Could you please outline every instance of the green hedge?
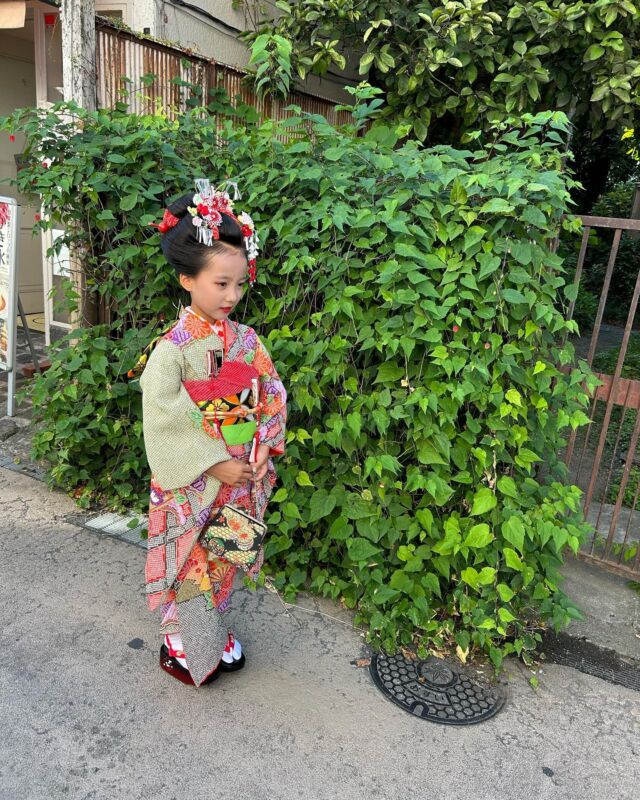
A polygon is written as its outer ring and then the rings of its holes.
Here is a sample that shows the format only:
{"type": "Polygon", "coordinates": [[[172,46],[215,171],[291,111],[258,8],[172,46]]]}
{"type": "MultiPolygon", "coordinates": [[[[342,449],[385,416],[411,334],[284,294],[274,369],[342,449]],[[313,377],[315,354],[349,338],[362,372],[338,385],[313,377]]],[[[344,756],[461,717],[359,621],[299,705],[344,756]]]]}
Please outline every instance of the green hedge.
{"type": "Polygon", "coordinates": [[[567,431],[587,422],[582,380],[594,384],[585,367],[565,372],[573,351],[558,344],[568,327],[558,309],[567,294],[561,260],[547,248],[567,210],[569,177],[560,170],[567,119],[554,113],[530,117],[473,151],[398,143],[394,131],[377,124],[362,137],[358,128],[377,104],[373,90],[361,90],[354,103],[354,125],[337,130],[315,114],[258,125],[249,113],[232,122],[217,101],[215,120],[195,108],[172,121],[162,117],[134,117],[122,111],[74,112],[82,127],[61,120],[64,109],[19,112],[3,126],[27,135],[27,154],[41,148],[19,177],[21,188],[40,192],[52,213],[84,247],[93,291],[115,299],[119,316],[109,328],[83,331],[79,343],[62,350],[50,371],[36,380],[35,399],[43,430],[36,438],[36,455],[50,460],[52,479],[87,502],[95,497],[116,507],[144,502],[148,474],[140,439],[140,396],[124,377],[161,313],[170,320],[177,310],[178,287],[159,253],[158,236],[147,227],[171,198],[191,187],[195,174],[238,178],[264,244],[259,264],[259,285],[238,315],[264,336],[288,388],[290,416],[286,455],[280,462],[281,484],[270,507],[267,555],[275,583],[289,601],[303,587],[357,609],[356,620],[368,626],[372,643],[391,649],[414,642],[423,650],[456,647],[463,660],[471,646],[488,652],[496,665],[511,651],[524,656],[534,647],[540,619],[560,626],[578,613],[558,588],[558,570],[565,547],[577,550],[583,530],[578,489],[561,483],[566,472],[558,459],[567,431]]]}

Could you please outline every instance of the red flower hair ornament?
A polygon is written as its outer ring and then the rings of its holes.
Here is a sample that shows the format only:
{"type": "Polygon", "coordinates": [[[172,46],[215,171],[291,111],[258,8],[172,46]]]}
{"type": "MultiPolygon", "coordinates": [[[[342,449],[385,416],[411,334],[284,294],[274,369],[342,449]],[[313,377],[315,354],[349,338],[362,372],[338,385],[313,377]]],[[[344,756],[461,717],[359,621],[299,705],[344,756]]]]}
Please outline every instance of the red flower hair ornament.
{"type": "MultiPolygon", "coordinates": [[[[211,246],[215,240],[219,239],[219,229],[223,220],[222,214],[226,214],[236,220],[241,229],[248,257],[249,269],[249,282],[254,283],[256,279],[256,262],[259,240],[252,218],[245,211],[236,216],[233,211],[233,201],[240,198],[238,187],[234,181],[227,181],[223,184],[234,187],[234,196],[232,200],[227,189],[216,189],[207,178],[196,179],[196,193],[193,197],[193,205],[186,208],[197,231],[198,241],[207,246],[211,246]]],[[[163,234],[176,225],[180,220],[165,209],[161,224],[149,223],[163,234]]]]}
{"type": "Polygon", "coordinates": [[[154,223],[149,223],[150,226],[157,228],[162,235],[179,223],[179,219],[175,216],[169,211],[165,209],[162,222],[158,224],[154,223]]]}

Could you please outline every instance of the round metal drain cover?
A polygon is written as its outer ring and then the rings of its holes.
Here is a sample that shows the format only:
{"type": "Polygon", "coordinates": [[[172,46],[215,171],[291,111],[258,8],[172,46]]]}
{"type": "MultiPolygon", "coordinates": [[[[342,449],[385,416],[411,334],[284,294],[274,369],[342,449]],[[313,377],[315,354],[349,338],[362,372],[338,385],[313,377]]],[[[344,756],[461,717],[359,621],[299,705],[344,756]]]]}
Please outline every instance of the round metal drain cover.
{"type": "Polygon", "coordinates": [[[406,659],[401,653],[391,656],[380,653],[372,656],[370,669],[374,682],[387,698],[408,712],[430,721],[451,725],[466,725],[481,722],[494,716],[504,705],[507,696],[500,686],[484,686],[445,662],[433,657],[423,661],[406,659]]]}

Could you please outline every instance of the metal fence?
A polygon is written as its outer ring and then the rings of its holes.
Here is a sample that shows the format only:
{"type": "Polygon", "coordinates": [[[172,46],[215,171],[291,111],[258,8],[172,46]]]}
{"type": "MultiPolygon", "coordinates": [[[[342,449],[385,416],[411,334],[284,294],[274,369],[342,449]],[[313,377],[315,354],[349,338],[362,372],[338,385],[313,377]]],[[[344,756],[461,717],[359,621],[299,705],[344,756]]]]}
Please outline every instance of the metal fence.
{"type": "Polygon", "coordinates": [[[235,68],[194,54],[178,48],[142,38],[119,28],[99,18],[96,22],[97,46],[97,105],[103,108],[112,108],[119,102],[126,102],[132,113],[147,114],[159,110],[171,116],[185,109],[193,90],[179,82],[199,87],[205,100],[210,90],[219,87],[226,89],[233,105],[239,101],[254,107],[262,118],[282,119],[292,115],[286,108],[291,104],[299,106],[305,112],[323,114],[332,125],[349,121],[349,112],[337,111],[335,102],[303,92],[292,92],[285,101],[275,98],[260,99],[244,80],[247,73],[235,68]]]}
{"type": "MultiPolygon", "coordinates": [[[[583,560],[603,565],[610,570],[626,576],[640,576],[640,515],[637,508],[640,491],[640,457],[638,453],[638,443],[640,436],[640,381],[622,376],[635,350],[632,331],[640,294],[640,264],[634,266],[636,276],[632,295],[623,307],[616,306],[615,317],[625,324],[611,325],[604,322],[608,299],[621,297],[620,278],[615,269],[623,235],[634,237],[640,232],[640,220],[584,216],[582,241],[576,266],[575,285],[580,287],[593,264],[589,264],[588,251],[594,232],[601,240],[613,235],[603,274],[591,335],[578,338],[575,342],[577,354],[585,359],[591,367],[596,360],[596,374],[602,383],[591,397],[590,424],[573,432],[568,443],[565,459],[572,481],[584,490],[583,508],[586,517],[594,526],[595,532],[579,554],[583,560]],[[603,355],[608,368],[597,372],[598,361],[603,355]]],[[[576,299],[571,302],[568,317],[573,318],[576,299]]]]}

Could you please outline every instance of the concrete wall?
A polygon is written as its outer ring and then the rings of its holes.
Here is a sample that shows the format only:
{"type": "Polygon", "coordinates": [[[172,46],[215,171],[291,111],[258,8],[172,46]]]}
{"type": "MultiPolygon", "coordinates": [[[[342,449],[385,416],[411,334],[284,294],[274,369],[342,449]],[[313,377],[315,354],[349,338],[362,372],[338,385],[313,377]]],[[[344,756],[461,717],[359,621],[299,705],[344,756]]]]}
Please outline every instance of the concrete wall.
{"type": "MultiPolygon", "coordinates": [[[[245,45],[237,39],[238,32],[253,28],[252,19],[243,9],[239,10],[234,9],[231,0],[188,0],[191,4],[213,16],[213,20],[196,11],[174,5],[170,0],[96,0],[96,12],[106,9],[122,9],[125,22],[137,32],[148,28],[151,35],[160,39],[173,42],[223,63],[242,68],[247,66],[250,55],[245,45]]],[[[343,90],[344,82],[358,83],[357,74],[343,78],[339,75],[328,75],[322,78],[310,76],[300,88],[310,93],[338,102],[348,101],[350,96],[343,90]]],[[[279,12],[271,0],[265,3],[276,16],[279,12]]]]}

